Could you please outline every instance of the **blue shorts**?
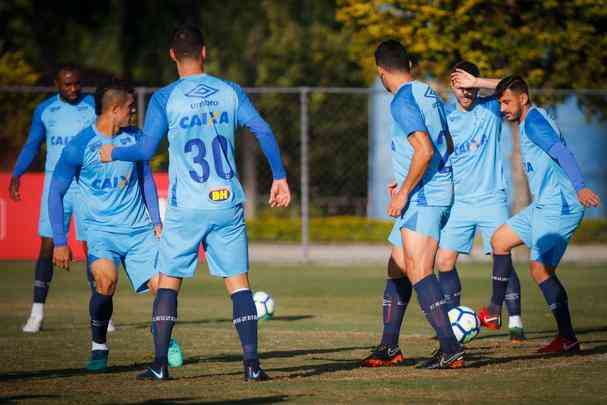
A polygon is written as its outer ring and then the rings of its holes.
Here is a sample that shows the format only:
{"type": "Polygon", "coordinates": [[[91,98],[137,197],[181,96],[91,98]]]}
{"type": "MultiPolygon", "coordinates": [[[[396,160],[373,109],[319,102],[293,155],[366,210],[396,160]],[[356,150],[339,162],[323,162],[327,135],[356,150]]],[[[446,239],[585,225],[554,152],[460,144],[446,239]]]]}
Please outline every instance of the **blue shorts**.
{"type": "Polygon", "coordinates": [[[469,254],[472,248],[475,232],[477,229],[481,232],[485,254],[489,254],[492,252],[491,243],[491,238],[496,229],[507,221],[509,216],[509,210],[507,204],[484,205],[480,206],[456,203],[452,206],[448,221],[440,234],[440,248],[455,251],[459,253],[469,254]]]}
{"type": "MultiPolygon", "coordinates": [[[[86,241],[86,229],[83,222],[84,208],[80,196],[80,191],[76,182],[73,182],[66,193],[63,200],[64,208],[64,230],[67,235],[71,219],[73,214],[76,220],[75,224],[76,232],[76,239],[82,241],[86,241]]],[[[53,234],[52,227],[50,221],[48,209],[48,196],[53,172],[46,172],[44,179],[43,194],[41,200],[38,232],[41,237],[52,238],[53,234]]]]}
{"type": "Polygon", "coordinates": [[[439,242],[441,230],[444,226],[449,216],[450,207],[446,206],[413,206],[409,205],[402,216],[396,219],[392,230],[388,238],[389,242],[395,246],[399,247],[403,246],[402,242],[401,231],[403,227],[410,230],[433,238],[435,240],[439,242]]]}
{"type": "Polygon", "coordinates": [[[241,204],[230,208],[201,210],[197,209],[189,209],[170,206],[167,209],[160,245],[160,251],[159,270],[164,274],[181,278],[194,276],[197,267],[199,247],[202,243],[205,252],[210,274],[219,277],[229,277],[248,272],[248,241],[243,207],[241,204]]]}
{"type": "Polygon", "coordinates": [[[532,204],[508,220],[507,223],[530,250],[530,260],[540,262],[549,267],[557,267],[565,251],[569,241],[584,217],[584,208],[576,207],[564,213],[560,205],[551,206],[531,203],[532,204]]]}
{"type": "Polygon", "coordinates": [[[145,228],[127,233],[117,233],[96,229],[89,229],[88,235],[88,259],[90,264],[99,259],[108,259],[113,260],[117,267],[122,263],[124,267],[133,289],[138,293],[145,293],[148,289],[147,282],[158,273],[157,264],[159,253],[159,242],[155,235],[152,227],[145,228]]]}

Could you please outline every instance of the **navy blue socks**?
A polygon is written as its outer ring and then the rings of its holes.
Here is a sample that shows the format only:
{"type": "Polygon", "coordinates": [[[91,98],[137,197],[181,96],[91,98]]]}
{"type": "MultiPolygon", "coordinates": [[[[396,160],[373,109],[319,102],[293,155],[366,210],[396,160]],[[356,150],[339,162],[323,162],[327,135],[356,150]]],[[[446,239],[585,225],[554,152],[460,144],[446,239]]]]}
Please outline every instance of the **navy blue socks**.
{"type": "Polygon", "coordinates": [[[553,313],[557,323],[559,335],[569,340],[577,340],[576,336],[573,329],[569,310],[567,293],[557,276],[554,274],[539,285],[547,303],[553,313]]]}
{"type": "Polygon", "coordinates": [[[381,344],[392,346],[398,345],[400,331],[406,308],[410,300],[412,293],[412,286],[408,278],[404,277],[397,279],[387,279],[383,300],[383,331],[381,344]]]}
{"type": "Polygon", "coordinates": [[[155,347],[155,362],[157,366],[168,366],[168,349],[173,327],[177,319],[177,291],[171,289],[159,288],[153,306],[153,315],[152,320],[153,324],[152,328],[153,332],[155,347]]]}
{"type": "Polygon", "coordinates": [[[461,289],[461,285],[458,273],[455,267],[450,271],[445,272],[441,271],[438,272],[438,278],[440,285],[442,291],[446,302],[447,311],[448,311],[456,307],[460,306],[461,289]]]}
{"type": "Polygon", "coordinates": [[[94,343],[101,344],[105,344],[107,340],[107,327],[113,311],[113,299],[112,295],[104,295],[94,291],[90,299],[89,309],[91,322],[92,339],[94,343]]]}
{"type": "Polygon", "coordinates": [[[454,336],[450,322],[448,318],[445,301],[438,280],[434,274],[430,274],[414,285],[421,308],[433,327],[439,339],[441,351],[445,354],[452,354],[460,351],[461,347],[454,336]]]}
{"type": "Polygon", "coordinates": [[[257,349],[257,312],[250,289],[236,291],[231,296],[233,304],[233,323],[236,329],[240,339],[243,351],[244,360],[247,365],[258,366],[259,364],[257,349]]]}
{"type": "Polygon", "coordinates": [[[508,312],[510,316],[521,316],[521,291],[520,282],[517,274],[513,268],[511,273],[506,290],[505,301],[508,312]]]}
{"type": "Polygon", "coordinates": [[[33,303],[45,303],[48,294],[49,286],[53,276],[53,267],[52,258],[44,258],[40,257],[36,263],[35,272],[35,277],[33,293],[33,303]]]}
{"type": "Polygon", "coordinates": [[[503,255],[493,254],[492,294],[491,301],[489,307],[489,312],[492,314],[497,314],[501,313],[501,309],[506,295],[506,291],[513,268],[511,254],[503,255]]]}

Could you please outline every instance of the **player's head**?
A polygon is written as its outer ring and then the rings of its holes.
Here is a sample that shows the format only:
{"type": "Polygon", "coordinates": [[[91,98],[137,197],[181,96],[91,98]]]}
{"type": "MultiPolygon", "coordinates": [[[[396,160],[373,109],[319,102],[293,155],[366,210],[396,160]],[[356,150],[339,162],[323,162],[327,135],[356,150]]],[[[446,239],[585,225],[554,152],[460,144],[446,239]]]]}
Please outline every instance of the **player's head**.
{"type": "Polygon", "coordinates": [[[388,92],[394,92],[402,82],[402,76],[410,74],[412,63],[412,59],[402,44],[396,40],[390,39],[380,43],[375,51],[375,60],[379,76],[384,86],[388,92]]]}
{"type": "Polygon", "coordinates": [[[524,79],[519,76],[508,76],[501,80],[498,84],[495,91],[495,95],[498,99],[500,103],[500,109],[505,119],[512,121],[520,121],[522,112],[529,106],[530,102],[528,86],[524,79]]]}
{"type": "Polygon", "coordinates": [[[200,29],[195,26],[188,24],[177,27],[172,33],[170,43],[170,56],[177,64],[189,61],[194,62],[203,63],[206,56],[204,37],[200,29]]]}
{"type": "Polygon", "coordinates": [[[125,82],[117,79],[113,79],[98,86],[95,92],[95,105],[96,113],[99,117],[103,117],[120,127],[125,127],[130,125],[131,119],[136,112],[134,92],[131,86],[125,82]]]}
{"type": "Polygon", "coordinates": [[[57,70],[55,76],[55,84],[62,99],[70,103],[74,103],[80,100],[81,92],[80,70],[73,64],[63,64],[57,70]]]}
{"type": "MultiPolygon", "coordinates": [[[[458,103],[466,110],[470,108],[474,103],[478,95],[478,88],[466,88],[456,87],[453,80],[451,82],[451,87],[454,94],[458,103]]],[[[456,63],[451,70],[451,73],[459,69],[464,71],[476,77],[480,77],[480,71],[477,65],[469,61],[464,60],[456,63]]]]}

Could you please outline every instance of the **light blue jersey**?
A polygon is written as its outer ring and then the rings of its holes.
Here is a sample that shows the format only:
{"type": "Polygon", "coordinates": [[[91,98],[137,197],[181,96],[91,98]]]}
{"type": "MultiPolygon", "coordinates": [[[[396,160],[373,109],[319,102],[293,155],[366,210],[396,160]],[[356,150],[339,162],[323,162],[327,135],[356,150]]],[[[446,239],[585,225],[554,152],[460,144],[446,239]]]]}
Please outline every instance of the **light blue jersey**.
{"type": "Polygon", "coordinates": [[[436,92],[426,84],[416,81],[403,84],[395,94],[390,107],[394,121],[392,141],[392,149],[394,176],[397,183],[401,186],[408,173],[414,151],[408,140],[408,136],[415,132],[426,132],[429,136],[434,147],[434,155],[423,177],[409,197],[409,205],[430,206],[451,206],[453,195],[452,176],[448,150],[449,134],[443,102],[436,92]]]}
{"type": "Polygon", "coordinates": [[[39,104],[34,112],[28,138],[18,158],[12,176],[19,177],[24,173],[32,162],[36,155],[42,142],[46,139],[46,155],[45,172],[52,172],[64,148],[73,137],[95,120],[95,113],[94,100],[92,96],[83,96],[77,103],[71,104],[63,100],[56,94],[39,104]]]}
{"type": "MultiPolygon", "coordinates": [[[[152,223],[143,196],[142,189],[145,181],[153,181],[149,167],[149,163],[113,162],[106,164],[100,162],[99,151],[103,144],[124,145],[135,144],[143,133],[136,128],[125,128],[112,137],[105,136],[98,132],[94,125],[80,132],[65,149],[54,173],[49,202],[55,244],[60,245],[64,242],[63,228],[53,219],[58,219],[62,212],[57,205],[57,195],[64,191],[66,182],[77,178],[81,196],[81,201],[86,209],[85,222],[88,232],[99,230],[117,233],[127,233],[138,230],[152,228],[152,223]]],[[[160,223],[159,216],[153,222],[160,223]]],[[[152,207],[154,202],[150,199],[152,207]]]]}
{"type": "Polygon", "coordinates": [[[529,110],[525,118],[519,125],[522,163],[528,178],[529,188],[532,195],[534,204],[551,205],[559,205],[564,213],[582,207],[577,198],[577,194],[574,185],[563,169],[548,153],[553,145],[560,142],[566,144],[556,124],[543,109],[533,106],[529,110]]]}
{"type": "Polygon", "coordinates": [[[504,204],[506,198],[504,173],[500,147],[500,139],[502,127],[502,120],[499,103],[495,97],[477,98],[471,110],[465,111],[458,109],[456,103],[446,105],[448,127],[454,143],[454,151],[451,158],[454,188],[454,200],[456,204],[460,203],[478,206],[483,205],[504,204]]]}

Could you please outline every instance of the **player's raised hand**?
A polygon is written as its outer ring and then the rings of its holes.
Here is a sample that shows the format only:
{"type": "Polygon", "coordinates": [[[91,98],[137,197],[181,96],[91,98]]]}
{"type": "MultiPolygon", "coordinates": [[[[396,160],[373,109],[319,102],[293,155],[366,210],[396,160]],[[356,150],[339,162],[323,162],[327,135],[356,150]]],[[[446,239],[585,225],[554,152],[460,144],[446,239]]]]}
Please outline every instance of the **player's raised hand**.
{"type": "Polygon", "coordinates": [[[100,149],[99,153],[100,155],[100,161],[105,163],[113,161],[112,160],[112,155],[113,145],[109,144],[104,144],[100,149]]]}
{"type": "Polygon", "coordinates": [[[477,82],[477,78],[469,73],[461,69],[456,69],[450,76],[451,81],[454,87],[459,88],[473,88],[478,87],[477,82]]]}
{"type": "Polygon", "coordinates": [[[396,192],[392,195],[388,209],[388,214],[393,217],[398,217],[401,215],[402,211],[407,203],[408,199],[408,194],[401,190],[396,192]]]}
{"type": "Polygon", "coordinates": [[[10,198],[14,201],[20,201],[21,199],[21,195],[19,190],[20,188],[20,178],[18,177],[11,177],[9,187],[9,192],[10,198]]]}
{"type": "Polygon", "coordinates": [[[582,188],[577,192],[577,196],[580,203],[586,207],[597,207],[600,203],[600,197],[589,188],[582,188]]]}
{"type": "Polygon", "coordinates": [[[53,262],[55,266],[62,268],[69,271],[70,262],[72,261],[72,254],[71,249],[67,246],[55,246],[53,252],[53,262]]]}
{"type": "Polygon", "coordinates": [[[398,186],[397,182],[393,181],[392,181],[388,184],[387,188],[389,196],[391,199],[394,195],[394,194],[398,192],[397,186],[398,186]]]}
{"type": "Polygon", "coordinates": [[[159,239],[160,239],[162,232],[163,229],[162,224],[158,224],[154,226],[154,233],[156,238],[159,239]]]}
{"type": "Polygon", "coordinates": [[[291,196],[290,190],[286,179],[281,179],[277,180],[274,180],[272,184],[270,193],[270,197],[268,202],[271,207],[286,207],[290,204],[291,196]]]}

